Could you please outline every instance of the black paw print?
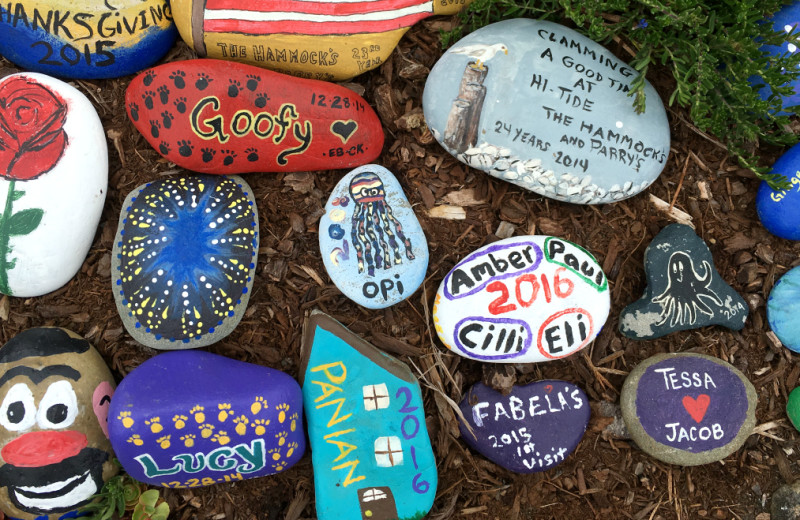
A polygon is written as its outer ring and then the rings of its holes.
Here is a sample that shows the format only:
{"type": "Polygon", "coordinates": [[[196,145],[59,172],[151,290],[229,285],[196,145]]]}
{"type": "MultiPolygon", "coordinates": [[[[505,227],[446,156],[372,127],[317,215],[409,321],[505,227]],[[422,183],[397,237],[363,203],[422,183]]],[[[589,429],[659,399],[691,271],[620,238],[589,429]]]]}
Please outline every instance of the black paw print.
{"type": "Polygon", "coordinates": [[[202,159],[204,163],[207,163],[211,161],[214,157],[217,151],[211,148],[203,148],[201,149],[202,153],[202,159]]]}
{"type": "Polygon", "coordinates": [[[159,146],[159,150],[163,156],[169,154],[170,150],[171,150],[167,142],[163,141],[162,141],[159,146]]]}
{"type": "Polygon", "coordinates": [[[139,108],[137,104],[135,103],[130,103],[129,106],[129,111],[131,119],[135,122],[138,121],[139,117],[139,108]]]}
{"type": "Polygon", "coordinates": [[[247,149],[246,148],[245,153],[249,154],[246,157],[248,161],[253,162],[258,161],[259,158],[257,149],[252,147],[247,149]]]}
{"type": "Polygon", "coordinates": [[[174,117],[171,113],[165,111],[161,113],[163,125],[163,127],[167,129],[171,128],[174,117]]]}
{"type": "Polygon", "coordinates": [[[172,79],[176,88],[181,89],[185,88],[185,72],[178,70],[169,76],[170,79],[172,79]]]}
{"type": "Polygon", "coordinates": [[[169,100],[169,94],[170,92],[166,85],[162,85],[160,88],[159,86],[157,90],[159,93],[162,104],[167,104],[169,100]]]}
{"type": "Polygon", "coordinates": [[[237,97],[241,89],[241,84],[238,80],[230,79],[230,84],[228,88],[228,96],[233,98],[237,97]]]}
{"type": "Polygon", "coordinates": [[[174,104],[176,108],[179,113],[185,113],[186,109],[186,98],[184,97],[178,97],[174,102],[174,104]]]}
{"type": "Polygon", "coordinates": [[[266,93],[261,93],[257,94],[256,99],[254,103],[256,107],[260,108],[264,108],[266,106],[266,102],[270,99],[266,93]]]}
{"type": "Polygon", "coordinates": [[[255,91],[255,90],[258,86],[261,80],[260,76],[259,76],[251,74],[246,76],[248,79],[246,83],[246,87],[251,91],[255,91]]]}
{"type": "Polygon", "coordinates": [[[159,138],[159,130],[161,127],[161,123],[157,120],[150,120],[151,127],[150,132],[151,130],[151,135],[155,138],[159,138]]]}
{"type": "Polygon", "coordinates": [[[181,156],[185,157],[189,157],[192,155],[194,147],[190,141],[184,140],[179,140],[177,144],[179,147],[178,151],[181,156]]]}
{"type": "Polygon", "coordinates": [[[234,163],[234,159],[237,155],[234,151],[230,150],[222,150],[222,154],[226,156],[224,157],[223,161],[223,165],[228,166],[229,166],[234,163]]]}
{"type": "Polygon", "coordinates": [[[149,70],[145,72],[145,75],[143,79],[143,84],[146,86],[150,86],[155,78],[156,74],[154,70],[149,70]]]}
{"type": "Polygon", "coordinates": [[[208,77],[208,75],[204,73],[198,73],[198,78],[195,83],[195,87],[199,90],[204,90],[210,85],[208,84],[214,80],[208,77]]]}
{"type": "Polygon", "coordinates": [[[151,90],[146,90],[142,96],[146,108],[151,109],[153,109],[154,104],[153,102],[153,98],[154,98],[156,94],[155,92],[151,90]]]}

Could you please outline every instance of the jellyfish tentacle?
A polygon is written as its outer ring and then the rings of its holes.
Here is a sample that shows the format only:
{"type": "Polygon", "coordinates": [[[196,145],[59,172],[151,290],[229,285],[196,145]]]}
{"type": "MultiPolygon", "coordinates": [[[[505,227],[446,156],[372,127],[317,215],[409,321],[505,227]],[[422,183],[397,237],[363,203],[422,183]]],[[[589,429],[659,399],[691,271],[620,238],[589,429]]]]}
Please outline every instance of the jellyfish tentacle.
{"type": "Polygon", "coordinates": [[[351,237],[356,253],[358,272],[363,274],[364,270],[364,250],[362,238],[363,232],[363,227],[364,209],[362,205],[357,204],[354,210],[352,221],[351,237]]]}
{"type": "Polygon", "coordinates": [[[409,260],[414,260],[415,256],[413,253],[411,241],[404,235],[401,223],[394,217],[392,208],[387,203],[386,208],[387,229],[388,227],[388,222],[392,223],[395,229],[397,237],[403,242],[406,256],[409,260]]]}

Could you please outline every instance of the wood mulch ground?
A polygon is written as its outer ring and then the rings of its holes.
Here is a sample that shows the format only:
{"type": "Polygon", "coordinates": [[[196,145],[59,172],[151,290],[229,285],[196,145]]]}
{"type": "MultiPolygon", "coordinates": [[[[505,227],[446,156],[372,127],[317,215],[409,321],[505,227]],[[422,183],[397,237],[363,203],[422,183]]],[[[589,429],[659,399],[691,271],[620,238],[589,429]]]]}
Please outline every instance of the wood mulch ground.
{"type": "MultiPolygon", "coordinates": [[[[777,278],[799,262],[800,244],[774,238],[759,225],[754,202],[759,181],[728,158],[722,145],[693,128],[684,111],[668,109],[673,141],[667,167],[658,180],[642,194],[619,203],[597,206],[570,205],[546,199],[458,163],[435,142],[422,118],[421,97],[427,73],[441,53],[438,30],[451,27],[455,19],[438,17],[413,27],[385,65],[350,82],[379,112],[387,140],[379,162],[396,173],[417,213],[429,241],[430,263],[424,286],[408,300],[383,311],[368,311],[347,300],[331,283],[318,252],[318,222],[328,195],[344,171],[246,175],[257,200],[262,233],[256,279],[246,316],[231,334],[208,351],[282,370],[297,378],[303,317],[314,307],[327,312],[367,339],[427,374],[423,386],[428,427],[438,462],[439,486],[430,519],[690,519],[698,518],[767,520],[771,493],[799,476],[797,433],[785,417],[785,402],[800,377],[800,359],[769,336],[764,303],[777,278]],[[519,234],[556,234],[583,246],[597,257],[608,276],[612,295],[611,316],[597,340],[582,352],[565,360],[533,365],[488,365],[464,359],[443,349],[432,327],[429,309],[441,279],[459,259],[494,239],[501,224],[519,234]],[[740,450],[720,462],[688,469],[656,461],[614,433],[614,418],[603,415],[617,399],[626,375],[638,363],[657,352],[700,352],[728,360],[750,378],[758,391],[757,430],[740,450]],[[592,402],[593,415],[583,442],[563,464],[545,473],[514,475],[468,449],[458,437],[457,419],[443,395],[458,401],[471,384],[481,380],[502,387],[546,378],[564,379],[584,387],[592,402]],[[643,252],[660,229],[676,219],[657,207],[654,196],[686,216],[709,245],[719,272],[749,303],[751,314],[741,333],[719,327],[676,333],[658,340],[635,342],[617,333],[620,310],[644,290],[643,252]],[[464,206],[464,220],[433,219],[428,212],[443,204],[464,206]]],[[[132,341],[115,310],[110,284],[111,247],[123,199],[141,183],[180,171],[157,154],[126,119],[123,101],[128,79],[71,82],[93,102],[106,128],[110,153],[109,194],[94,244],[79,274],[65,287],[41,298],[0,298],[0,340],[4,342],[26,328],[53,324],[74,330],[96,345],[119,379],[156,352],[132,341]]],[[[312,467],[309,453],[296,466],[276,476],[203,488],[163,491],[176,519],[315,519],[312,467]]],[[[672,80],[656,72],[649,78],[666,100],[672,80]]],[[[166,57],[167,61],[194,57],[182,42],[166,57]]],[[[0,60],[0,77],[18,70],[0,60]]],[[[781,150],[761,150],[765,157],[774,159],[781,150]]]]}

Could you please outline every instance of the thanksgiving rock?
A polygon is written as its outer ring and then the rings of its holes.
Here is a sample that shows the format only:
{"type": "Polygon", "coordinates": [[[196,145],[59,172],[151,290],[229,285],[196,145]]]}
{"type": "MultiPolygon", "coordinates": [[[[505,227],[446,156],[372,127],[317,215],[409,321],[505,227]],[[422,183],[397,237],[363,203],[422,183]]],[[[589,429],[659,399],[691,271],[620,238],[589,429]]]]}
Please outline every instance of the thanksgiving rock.
{"type": "Polygon", "coordinates": [[[426,121],[434,136],[445,149],[466,164],[544,196],[573,203],[594,204],[618,201],[640,193],[657,178],[666,164],[670,148],[670,132],[665,110],[656,90],[645,80],[647,110],[640,114],[632,107],[631,84],[639,74],[600,45],[570,29],[551,22],[528,19],[513,19],[492,24],[475,31],[450,48],[434,66],[425,85],[423,104],[426,121]]]}
{"type": "Polygon", "coordinates": [[[81,267],[91,246],[101,214],[107,191],[108,163],[105,133],[96,112],[87,98],[72,86],[43,74],[21,73],[0,78],[0,228],[0,293],[18,296],[39,296],[53,291],[68,283],[81,267]]]}
{"type": "Polygon", "coordinates": [[[325,82],[296,78],[248,65],[208,59],[168,63],[148,70],[133,79],[126,92],[127,112],[134,125],[161,155],[180,166],[196,172],[226,174],[234,173],[321,170],[353,167],[370,162],[380,154],[383,144],[383,132],[378,117],[365,100],[349,89],[325,82]]]}
{"type": "Polygon", "coordinates": [[[756,209],[762,225],[771,233],[781,238],[789,240],[800,240],[800,195],[795,187],[800,184],[800,145],[795,145],[780,157],[773,166],[771,172],[786,177],[793,187],[786,190],[774,190],[763,180],[760,185],[756,197],[756,209]]]}
{"type": "Polygon", "coordinates": [[[398,181],[390,171],[378,165],[365,165],[352,171],[341,179],[333,189],[320,222],[319,242],[324,265],[333,282],[348,298],[365,307],[375,309],[391,306],[407,298],[414,293],[424,279],[428,263],[427,240],[416,216],[398,181]]]}
{"type": "Polygon", "coordinates": [[[606,276],[593,256],[583,248],[563,239],[547,236],[517,236],[484,246],[457,264],[444,278],[435,297],[433,315],[435,328],[443,344],[458,355],[482,361],[511,363],[540,362],[563,358],[581,350],[597,336],[607,319],[610,308],[610,297],[606,276]]]}
{"type": "Polygon", "coordinates": [[[682,353],[656,355],[639,364],[630,374],[624,383],[621,395],[622,414],[631,437],[643,451],[664,462],[687,466],[705,464],[723,459],[741,447],[755,426],[755,410],[757,398],[754,387],[740,371],[720,359],[700,354],[682,353]]]}
{"type": "Polygon", "coordinates": [[[124,201],[112,254],[111,270],[112,286],[118,311],[129,334],[143,345],[159,349],[184,349],[209,345],[227,336],[240,321],[248,303],[256,265],[259,232],[257,211],[251,189],[238,175],[228,177],[197,175],[161,179],[134,189],[124,201]]]}
{"type": "Polygon", "coordinates": [[[322,520],[356,519],[385,520],[421,518],[430,510],[436,494],[437,470],[426,425],[422,396],[418,382],[407,366],[377,349],[325,314],[315,311],[306,321],[303,336],[304,359],[300,370],[314,472],[317,517],[322,520]]]}
{"type": "Polygon", "coordinates": [[[102,489],[105,482],[118,471],[108,437],[108,412],[115,385],[114,378],[99,353],[85,340],[73,332],[64,329],[43,327],[26,330],[9,340],[0,350],[0,509],[10,518],[29,520],[54,520],[77,517],[76,510],[86,504],[102,489]]]}

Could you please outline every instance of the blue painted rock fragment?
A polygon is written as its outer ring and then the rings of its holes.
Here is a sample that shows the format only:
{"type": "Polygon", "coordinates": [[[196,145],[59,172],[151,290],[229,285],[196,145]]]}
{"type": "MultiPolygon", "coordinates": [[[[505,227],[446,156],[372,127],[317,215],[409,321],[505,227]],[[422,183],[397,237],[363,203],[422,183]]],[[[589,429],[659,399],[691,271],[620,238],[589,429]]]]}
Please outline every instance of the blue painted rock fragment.
{"type": "Polygon", "coordinates": [[[784,175],[792,184],[792,189],[779,191],[773,190],[766,182],[762,181],[757,194],[756,207],[759,218],[763,226],[771,233],[781,238],[792,240],[800,240],[800,192],[794,187],[800,185],[800,143],[791,148],[774,163],[771,173],[784,175]]]}
{"type": "Polygon", "coordinates": [[[112,256],[112,285],[118,310],[129,334],[142,344],[159,349],[183,349],[209,345],[228,335],[239,322],[246,308],[253,282],[258,248],[258,222],[256,206],[250,187],[241,177],[198,175],[164,179],[135,188],[124,202],[112,256]]]}
{"type": "MultiPolygon", "coordinates": [[[[797,28],[800,23],[800,2],[796,1],[783,6],[768,22],[771,22],[773,31],[778,32],[783,32],[787,34],[793,31],[797,32],[797,28]]],[[[764,54],[777,57],[786,56],[793,54],[798,51],[798,43],[796,39],[794,42],[788,40],[779,46],[771,45],[763,45],[760,50],[764,54]]],[[[791,85],[793,88],[793,94],[782,97],[782,104],[784,108],[793,107],[800,104],[800,82],[796,81],[791,85]]],[[[760,97],[765,100],[769,98],[772,94],[772,90],[767,86],[762,86],[759,90],[760,97]]],[[[751,77],[751,83],[756,84],[761,84],[762,80],[757,76],[751,77]]],[[[781,113],[790,115],[794,113],[794,110],[781,113]]]]}
{"type": "Polygon", "coordinates": [[[0,4],[0,53],[14,63],[23,68],[60,77],[94,79],[118,77],[134,73],[147,67],[161,58],[174,44],[177,34],[168,0],[22,0],[0,4]]]}
{"type": "Polygon", "coordinates": [[[110,411],[110,438],[121,464],[133,478],[149,484],[174,488],[202,486],[280,473],[295,464],[305,452],[301,390],[296,381],[283,372],[205,352],[191,350],[164,353],[147,360],[124,378],[117,390],[110,411]]]}
{"type": "Polygon", "coordinates": [[[382,520],[421,518],[430,510],[436,493],[437,469],[427,431],[420,386],[406,365],[380,351],[325,314],[315,311],[305,323],[303,338],[305,357],[301,368],[304,404],[306,409],[314,472],[317,516],[320,520],[359,519],[382,520]]]}
{"type": "Polygon", "coordinates": [[[670,148],[670,133],[664,106],[654,88],[645,81],[647,109],[643,114],[636,114],[628,93],[637,73],[600,45],[570,29],[551,22],[527,19],[512,19],[489,25],[470,34],[448,50],[432,69],[425,86],[423,101],[426,122],[439,143],[462,162],[544,196],[573,203],[592,204],[619,201],[641,192],[657,178],[666,164],[670,148]]]}
{"type": "Polygon", "coordinates": [[[591,414],[587,396],[580,388],[568,382],[556,380],[545,380],[522,386],[514,386],[509,395],[505,396],[480,383],[473,386],[460,403],[461,410],[468,423],[469,428],[463,423],[459,424],[461,436],[468,445],[502,467],[518,473],[530,473],[544,471],[561,463],[576,448],[583,436],[591,414]]]}
{"type": "Polygon", "coordinates": [[[755,412],[757,396],[754,388],[745,375],[731,365],[714,357],[691,353],[656,355],[639,364],[629,375],[623,386],[620,403],[625,424],[632,438],[643,451],[664,462],[687,466],[705,464],[723,459],[741,447],[755,426],[755,412]]]}
{"type": "Polygon", "coordinates": [[[800,265],[788,271],[776,282],[771,291],[767,303],[767,317],[771,329],[786,347],[795,352],[800,353],[800,323],[797,318],[800,311],[800,265]]]}
{"type": "Polygon", "coordinates": [[[620,315],[620,332],[633,339],[649,339],[656,338],[678,331],[694,329],[710,325],[722,325],[733,330],[741,330],[749,313],[748,306],[741,296],[722,279],[714,266],[712,255],[707,245],[688,225],[672,224],[661,230],[646,249],[644,262],[647,281],[645,293],[639,300],[628,305],[620,315]]]}
{"type": "Polygon", "coordinates": [[[375,309],[388,307],[410,297],[423,281],[428,263],[428,250],[426,237],[398,181],[390,171],[378,165],[366,165],[355,169],[343,177],[335,187],[325,207],[326,213],[321,217],[319,239],[323,262],[332,280],[346,296],[364,307],[375,309]]]}

